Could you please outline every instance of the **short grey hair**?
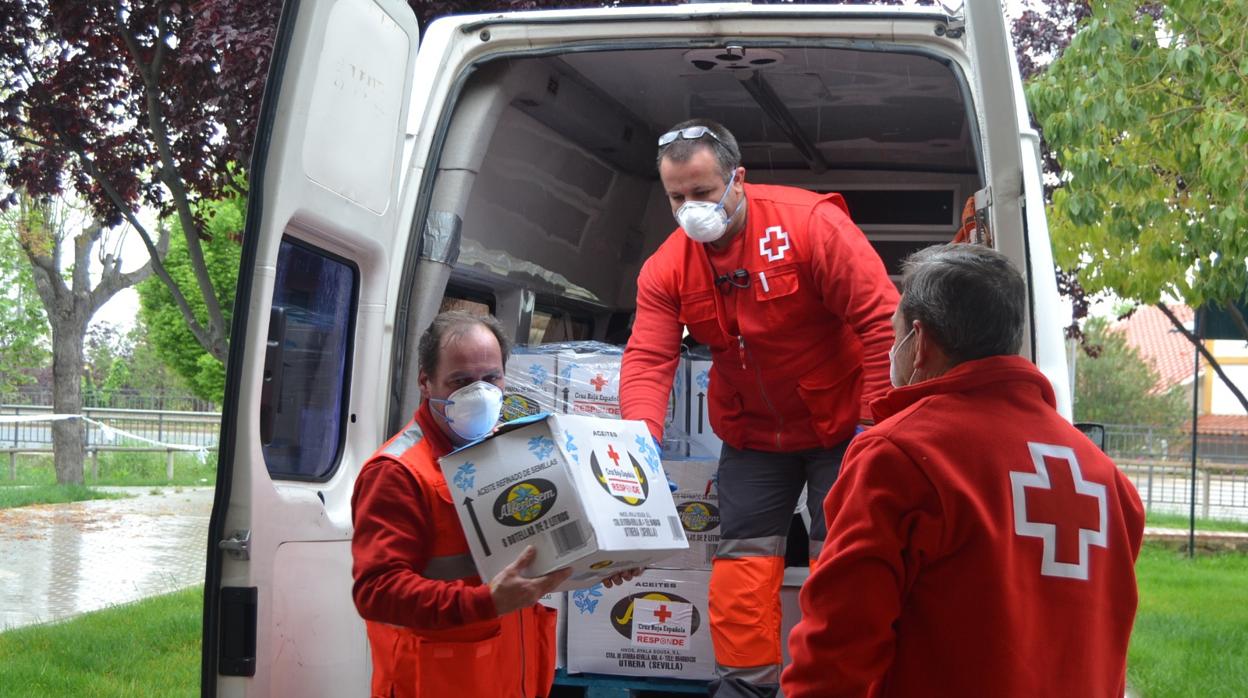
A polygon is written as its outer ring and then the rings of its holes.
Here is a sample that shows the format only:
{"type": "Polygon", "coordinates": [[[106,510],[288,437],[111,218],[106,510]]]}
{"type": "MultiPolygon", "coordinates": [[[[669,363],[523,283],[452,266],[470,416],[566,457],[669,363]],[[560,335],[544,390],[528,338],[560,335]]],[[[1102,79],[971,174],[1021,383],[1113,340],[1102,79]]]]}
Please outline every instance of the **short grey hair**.
{"type": "Polygon", "coordinates": [[[718,139],[705,137],[694,140],[679,138],[664,146],[660,146],[655,160],[657,169],[665,159],[678,163],[686,162],[702,148],[710,148],[715,156],[722,179],[726,182],[731,178],[733,172],[740,166],[741,156],[737,141],[731,132],[722,125],[712,120],[699,118],[681,122],[671,127],[668,132],[696,126],[704,126],[716,135],[718,139]]]}
{"type": "Polygon", "coordinates": [[[900,311],[907,326],[918,320],[930,331],[935,342],[955,364],[991,356],[1017,354],[1021,348],[1026,314],[1026,286],[1022,276],[1004,254],[980,245],[953,243],[925,248],[909,256],[903,264],[900,311]]]}
{"type": "Polygon", "coordinates": [[[511,344],[498,320],[493,315],[477,315],[458,310],[439,313],[422,335],[418,344],[418,355],[419,369],[431,376],[436,372],[442,348],[448,340],[454,340],[473,328],[480,326],[490,331],[498,341],[504,367],[510,354],[511,344]]]}

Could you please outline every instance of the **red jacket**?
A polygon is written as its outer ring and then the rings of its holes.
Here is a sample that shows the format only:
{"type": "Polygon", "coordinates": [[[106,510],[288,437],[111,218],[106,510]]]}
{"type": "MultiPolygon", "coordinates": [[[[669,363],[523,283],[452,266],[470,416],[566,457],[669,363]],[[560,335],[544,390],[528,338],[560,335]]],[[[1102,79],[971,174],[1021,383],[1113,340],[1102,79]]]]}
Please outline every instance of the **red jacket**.
{"type": "Polygon", "coordinates": [[[555,674],[555,613],[538,605],[498,617],[488,587],[480,581],[437,459],[452,448],[423,402],[413,421],[375,453],[358,476],[353,498],[353,596],[360,615],[365,618],[373,662],[372,695],[393,698],[529,698],[548,695],[555,674]]]}
{"type": "Polygon", "coordinates": [[[747,218],[745,227],[723,252],[691,241],[679,227],[644,264],[638,279],[636,319],[624,357],[621,379],[621,405],[624,419],[644,419],[659,439],[684,328],[711,351],[713,359],[709,395],[711,425],[716,434],[732,447],[780,453],[835,445],[850,437],[858,420],[870,417],[868,402],[889,387],[888,351],[893,339],[890,321],[898,296],[878,255],[849,217],[840,194],[823,196],[791,187],[746,184],[747,218]],[[749,287],[715,287],[716,275],[746,269],[749,287]]]}
{"type": "Polygon", "coordinates": [[[1144,513],[1137,492],[1112,461],[1056,413],[1054,394],[1046,378],[1026,358],[1005,356],[967,362],[938,378],[894,391],[873,405],[882,421],[851,443],[840,477],[824,503],[829,534],[819,560],[799,596],[803,617],[790,634],[791,663],[782,676],[783,692],[790,698],[850,696],[1092,696],[1121,698],[1124,693],[1126,653],[1138,598],[1133,566],[1142,540],[1144,513]]]}

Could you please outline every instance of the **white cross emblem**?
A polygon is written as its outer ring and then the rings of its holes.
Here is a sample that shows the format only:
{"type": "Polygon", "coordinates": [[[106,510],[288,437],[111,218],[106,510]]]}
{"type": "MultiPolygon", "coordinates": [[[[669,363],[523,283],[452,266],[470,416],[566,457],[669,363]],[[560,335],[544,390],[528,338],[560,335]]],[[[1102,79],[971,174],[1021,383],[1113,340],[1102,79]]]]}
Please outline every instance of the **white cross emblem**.
{"type": "Polygon", "coordinates": [[[780,226],[772,226],[765,229],[765,237],[759,240],[759,244],[760,256],[765,256],[769,262],[774,262],[783,259],[790,246],[788,239],[788,233],[783,230],[780,226]],[[773,233],[775,237],[776,246],[774,250],[771,247],[773,240],[773,233]]]}
{"type": "Polygon", "coordinates": [[[1015,533],[1020,536],[1042,538],[1043,544],[1042,576],[1088,580],[1088,545],[1107,546],[1107,514],[1106,489],[1104,485],[1084,480],[1074,452],[1069,447],[1029,442],[1028,446],[1035,469],[1035,473],[1011,472],[1015,533]],[[1065,462],[1069,468],[1069,478],[1062,472],[1054,471],[1057,487],[1045,461],[1046,457],[1065,462]],[[1033,490],[1032,511],[1028,509],[1028,489],[1033,490]],[[1096,529],[1089,526],[1093,518],[1096,522],[1096,529]]]}

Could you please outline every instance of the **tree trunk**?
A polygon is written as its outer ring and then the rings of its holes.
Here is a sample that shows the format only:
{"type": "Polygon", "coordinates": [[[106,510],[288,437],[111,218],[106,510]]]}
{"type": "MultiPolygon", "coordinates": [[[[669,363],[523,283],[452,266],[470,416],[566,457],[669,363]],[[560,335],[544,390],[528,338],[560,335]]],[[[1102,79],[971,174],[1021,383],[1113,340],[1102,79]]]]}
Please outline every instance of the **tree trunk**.
{"type": "MultiPolygon", "coordinates": [[[[53,319],[53,410],[56,414],[80,415],[82,410],[82,378],[84,370],[84,355],[83,346],[88,318],[79,318],[80,312],[71,311],[68,318],[64,316],[53,319]]],[[[81,418],[55,420],[52,427],[55,472],[58,484],[84,484],[85,443],[86,425],[81,418]]]]}

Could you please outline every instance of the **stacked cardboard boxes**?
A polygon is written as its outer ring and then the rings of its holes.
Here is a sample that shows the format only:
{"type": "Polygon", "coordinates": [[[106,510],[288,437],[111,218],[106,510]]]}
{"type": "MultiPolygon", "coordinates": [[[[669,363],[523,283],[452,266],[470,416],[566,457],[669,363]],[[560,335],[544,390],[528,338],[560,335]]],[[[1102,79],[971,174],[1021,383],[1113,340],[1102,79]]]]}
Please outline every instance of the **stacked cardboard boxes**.
{"type": "Polygon", "coordinates": [[[709,573],[704,571],[678,571],[653,569],[626,583],[608,588],[598,586],[568,593],[568,631],[567,668],[570,673],[586,672],[619,675],[709,680],[713,677],[714,656],[710,637],[708,599],[709,573]]]}

